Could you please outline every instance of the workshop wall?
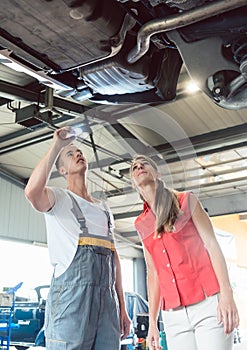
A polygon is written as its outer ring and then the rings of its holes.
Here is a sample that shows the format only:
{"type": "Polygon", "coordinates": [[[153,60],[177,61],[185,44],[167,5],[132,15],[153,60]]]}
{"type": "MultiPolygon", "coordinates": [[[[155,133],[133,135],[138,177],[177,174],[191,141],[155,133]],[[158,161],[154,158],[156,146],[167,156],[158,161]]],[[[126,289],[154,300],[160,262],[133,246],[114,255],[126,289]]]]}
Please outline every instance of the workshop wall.
{"type": "Polygon", "coordinates": [[[1,221],[0,230],[0,237],[6,239],[21,241],[25,242],[46,244],[45,222],[42,214],[35,211],[26,199],[24,193],[24,188],[15,185],[1,177],[0,178],[0,223],[1,221]]]}

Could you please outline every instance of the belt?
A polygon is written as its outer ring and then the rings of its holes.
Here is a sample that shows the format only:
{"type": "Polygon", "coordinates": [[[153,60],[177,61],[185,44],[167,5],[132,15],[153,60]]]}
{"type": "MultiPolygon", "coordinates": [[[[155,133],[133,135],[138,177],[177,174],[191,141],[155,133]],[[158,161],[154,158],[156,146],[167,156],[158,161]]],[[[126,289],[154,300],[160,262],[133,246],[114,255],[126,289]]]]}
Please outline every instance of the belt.
{"type": "Polygon", "coordinates": [[[105,239],[96,238],[92,237],[79,237],[78,245],[87,245],[103,247],[107,248],[113,251],[115,251],[115,247],[113,242],[105,240],[105,239]]]}
{"type": "Polygon", "coordinates": [[[169,310],[164,310],[170,312],[184,309],[186,306],[177,306],[179,307],[168,309],[169,310]]]}

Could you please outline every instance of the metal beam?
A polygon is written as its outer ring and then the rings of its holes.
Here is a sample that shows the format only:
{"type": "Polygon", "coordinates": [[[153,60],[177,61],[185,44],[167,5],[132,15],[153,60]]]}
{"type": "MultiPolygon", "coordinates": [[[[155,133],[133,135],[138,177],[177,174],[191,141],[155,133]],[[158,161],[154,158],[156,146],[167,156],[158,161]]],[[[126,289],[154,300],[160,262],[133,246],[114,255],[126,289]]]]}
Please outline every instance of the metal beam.
{"type": "MultiPolygon", "coordinates": [[[[183,159],[188,159],[201,156],[238,148],[245,147],[247,146],[247,123],[239,125],[203,134],[190,137],[190,141],[193,147],[189,147],[188,151],[186,148],[182,149],[183,144],[183,140],[179,140],[172,145],[168,143],[162,144],[157,146],[153,146],[153,149],[162,154],[164,158],[167,163],[172,163],[181,160],[181,154],[183,157],[183,159]],[[182,150],[178,156],[177,149],[182,150]]],[[[122,169],[121,172],[122,174],[129,173],[129,168],[127,169],[122,169]]]]}
{"type": "Polygon", "coordinates": [[[224,129],[222,129],[203,134],[190,137],[191,145],[192,143],[194,150],[191,146],[189,149],[183,148],[183,140],[179,140],[171,145],[167,143],[154,147],[157,151],[164,154],[165,159],[167,163],[177,161],[183,156],[183,159],[189,159],[195,156],[195,152],[197,157],[202,156],[206,154],[210,154],[236,148],[243,147],[247,146],[247,123],[246,123],[224,129]],[[173,148],[181,149],[181,154],[179,158],[175,149],[173,148]]]}
{"type": "Polygon", "coordinates": [[[241,213],[247,212],[247,192],[245,193],[240,193],[228,195],[226,195],[218,197],[213,196],[212,198],[204,199],[201,200],[204,207],[205,209],[206,207],[210,216],[215,216],[232,214],[241,213]]]}
{"type": "Polygon", "coordinates": [[[13,183],[13,184],[18,186],[19,187],[24,188],[26,184],[26,181],[22,178],[1,167],[0,168],[0,176],[5,179],[9,182],[13,183]]]}
{"type": "Polygon", "coordinates": [[[0,106],[2,106],[12,101],[12,100],[2,97],[0,97],[0,106]]]}
{"type": "MultiPolygon", "coordinates": [[[[130,231],[128,232],[124,231],[123,233],[122,231],[120,235],[124,238],[127,238],[134,237],[138,238],[138,234],[137,231],[130,231]]],[[[114,220],[116,221],[115,217],[114,215],[114,220]]]]}
{"type": "Polygon", "coordinates": [[[129,212],[131,211],[115,214],[114,215],[114,220],[119,220],[128,218],[132,217],[136,217],[143,211],[141,210],[135,210],[137,211],[133,211],[129,212]]]}
{"type": "Polygon", "coordinates": [[[121,138],[126,142],[128,143],[128,148],[131,147],[133,151],[131,152],[135,153],[139,153],[143,154],[148,152],[150,149],[151,148],[147,146],[136,137],[123,125],[119,123],[114,123],[109,126],[109,127],[114,129],[120,137],[121,138]]]}
{"type": "MultiPolygon", "coordinates": [[[[30,102],[36,102],[45,103],[45,94],[41,92],[36,92],[25,87],[23,87],[13,84],[2,81],[0,81],[0,96],[7,99],[16,100],[24,100],[30,102]]],[[[81,104],[76,103],[69,100],[56,97],[53,97],[53,103],[54,107],[63,110],[73,112],[79,114],[83,114],[87,111],[94,107],[88,107],[81,104]]]]}
{"type": "MultiPolygon", "coordinates": [[[[27,128],[21,128],[23,129],[8,134],[1,137],[0,138],[0,142],[1,144],[20,137],[30,134],[30,139],[25,139],[24,141],[20,141],[14,144],[7,146],[7,148],[3,147],[1,148],[3,152],[13,149],[15,149],[19,146],[28,144],[32,144],[33,139],[35,144],[36,142],[36,136],[32,136],[35,132],[36,131],[40,131],[41,128],[48,128],[50,127],[53,131],[55,128],[53,124],[49,124],[44,120],[42,125],[40,124],[39,128],[35,129],[27,128]]],[[[55,124],[65,122],[74,118],[75,117],[68,114],[63,114],[63,115],[56,119],[50,120],[55,124]]],[[[45,136],[46,135],[41,135],[37,137],[39,138],[38,139],[42,140],[43,136],[45,136]]],[[[42,120],[41,117],[40,115],[40,120],[42,120]]]]}

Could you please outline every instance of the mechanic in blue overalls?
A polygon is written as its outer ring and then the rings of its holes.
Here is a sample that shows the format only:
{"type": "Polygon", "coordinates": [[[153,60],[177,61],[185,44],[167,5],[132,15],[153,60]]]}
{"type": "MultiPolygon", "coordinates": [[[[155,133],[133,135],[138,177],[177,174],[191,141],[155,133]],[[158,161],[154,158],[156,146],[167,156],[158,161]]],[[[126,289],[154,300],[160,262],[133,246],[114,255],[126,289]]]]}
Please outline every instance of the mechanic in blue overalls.
{"type": "Polygon", "coordinates": [[[53,141],[48,151],[35,168],[29,180],[25,190],[25,195],[35,209],[44,213],[46,223],[48,247],[51,263],[54,267],[50,290],[46,306],[45,323],[46,349],[51,350],[116,350],[120,349],[120,340],[128,336],[130,329],[130,320],[126,311],[122,287],[120,265],[119,258],[114,245],[113,234],[113,218],[111,213],[104,203],[91,197],[87,190],[86,179],[87,163],[83,154],[72,142],[75,138],[70,127],[64,127],[54,132],[53,141]],[[54,163],[62,176],[67,180],[67,189],[46,186],[54,163]]]}

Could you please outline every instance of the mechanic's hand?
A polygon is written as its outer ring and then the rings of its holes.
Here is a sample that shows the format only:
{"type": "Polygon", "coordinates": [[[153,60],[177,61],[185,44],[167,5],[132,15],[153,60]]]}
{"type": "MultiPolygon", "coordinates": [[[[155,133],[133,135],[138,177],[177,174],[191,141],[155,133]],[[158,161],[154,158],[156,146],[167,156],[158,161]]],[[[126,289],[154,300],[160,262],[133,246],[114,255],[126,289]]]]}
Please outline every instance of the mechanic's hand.
{"type": "Polygon", "coordinates": [[[125,309],[122,313],[121,311],[120,323],[121,331],[121,339],[125,339],[130,333],[130,326],[131,322],[129,317],[125,309]]]}
{"type": "Polygon", "coordinates": [[[54,142],[60,146],[60,147],[64,147],[71,143],[76,137],[75,136],[73,133],[73,129],[71,126],[67,126],[56,130],[54,133],[53,138],[54,142]]]}

